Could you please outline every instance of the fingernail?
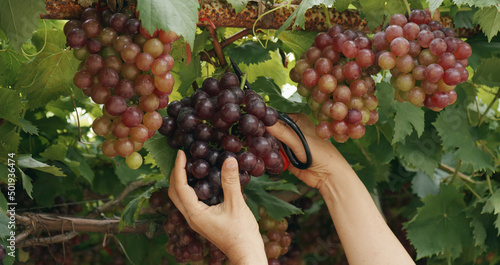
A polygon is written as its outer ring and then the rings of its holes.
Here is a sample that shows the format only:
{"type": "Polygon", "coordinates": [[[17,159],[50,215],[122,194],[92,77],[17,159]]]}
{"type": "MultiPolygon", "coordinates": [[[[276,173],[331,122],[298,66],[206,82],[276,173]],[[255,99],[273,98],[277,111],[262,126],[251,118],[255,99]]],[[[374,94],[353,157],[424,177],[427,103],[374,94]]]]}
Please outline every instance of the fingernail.
{"type": "Polygon", "coordinates": [[[236,161],[233,159],[228,159],[226,163],[226,167],[229,169],[233,169],[236,168],[236,161]]]}

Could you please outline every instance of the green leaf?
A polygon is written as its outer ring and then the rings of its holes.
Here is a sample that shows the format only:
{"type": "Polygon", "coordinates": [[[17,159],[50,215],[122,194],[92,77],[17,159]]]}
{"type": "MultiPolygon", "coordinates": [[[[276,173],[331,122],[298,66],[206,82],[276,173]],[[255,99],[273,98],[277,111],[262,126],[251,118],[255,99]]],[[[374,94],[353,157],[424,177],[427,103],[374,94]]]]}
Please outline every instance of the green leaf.
{"type": "Polygon", "coordinates": [[[28,2],[16,0],[0,0],[0,29],[3,30],[7,37],[11,40],[14,47],[17,51],[20,51],[21,45],[29,39],[33,31],[38,28],[38,22],[40,15],[45,13],[45,1],[41,0],[34,0],[28,2]]]}
{"type": "Polygon", "coordinates": [[[432,13],[433,12],[442,4],[443,0],[427,0],[427,1],[429,4],[429,9],[432,13]]]}
{"type": "Polygon", "coordinates": [[[417,170],[421,170],[430,176],[434,174],[435,169],[441,161],[441,144],[435,130],[425,130],[421,137],[417,136],[416,132],[405,138],[405,141],[398,143],[396,147],[396,152],[405,166],[411,169],[417,170]]]}
{"type": "Polygon", "coordinates": [[[62,169],[41,162],[32,158],[30,154],[24,154],[22,155],[18,155],[18,166],[21,168],[29,168],[38,170],[44,172],[49,173],[55,176],[59,176],[62,177],[67,176],[60,170],[62,169]]]}
{"type": "Polygon", "coordinates": [[[20,125],[19,117],[22,110],[23,106],[19,93],[14,90],[6,88],[0,87],[0,118],[2,118],[13,123],[13,124],[20,125]]]}
{"type": "Polygon", "coordinates": [[[156,134],[154,136],[144,143],[144,147],[151,155],[156,162],[159,167],[162,174],[168,178],[170,175],[172,168],[173,170],[175,160],[177,155],[177,150],[170,147],[167,143],[167,139],[164,135],[156,134]]]}
{"type": "Polygon", "coordinates": [[[9,45],[4,52],[0,52],[0,86],[8,87],[14,85],[16,81],[18,70],[22,63],[26,62],[28,60],[20,54],[16,53],[9,45]]]}
{"type": "Polygon", "coordinates": [[[380,83],[376,84],[376,89],[375,94],[379,102],[378,106],[378,110],[379,114],[383,114],[388,117],[393,115],[392,114],[396,111],[396,99],[394,98],[394,94],[395,90],[390,83],[384,81],[380,83]]]}
{"type": "Polygon", "coordinates": [[[200,57],[201,56],[197,55],[192,59],[192,62],[188,65],[181,64],[179,65],[180,69],[179,71],[180,77],[180,81],[181,81],[179,85],[178,92],[182,94],[183,95],[185,95],[189,89],[196,80],[198,78],[201,76],[201,70],[200,57]]]}
{"type": "Polygon", "coordinates": [[[424,130],[425,123],[424,122],[424,111],[420,108],[415,106],[408,102],[395,104],[396,111],[396,115],[394,119],[395,123],[394,133],[394,137],[392,141],[392,145],[405,139],[404,138],[412,133],[414,128],[420,138],[424,130]]]}
{"type": "Polygon", "coordinates": [[[246,6],[247,4],[250,0],[226,0],[235,10],[237,14],[241,12],[246,6]]]}
{"type": "Polygon", "coordinates": [[[474,18],[475,11],[462,11],[464,12],[459,12],[454,16],[453,20],[455,28],[467,28],[471,29],[475,27],[474,18]]]}
{"type": "Polygon", "coordinates": [[[145,175],[151,173],[150,169],[141,168],[134,170],[131,169],[126,165],[125,158],[119,157],[115,157],[114,159],[118,164],[115,168],[115,173],[121,183],[125,185],[131,182],[138,180],[140,177],[145,175]]]}
{"type": "Polygon", "coordinates": [[[333,2],[335,3],[334,4],[335,10],[339,12],[343,12],[343,11],[347,10],[352,1],[350,0],[337,0],[333,2]]]}
{"type": "Polygon", "coordinates": [[[247,73],[247,79],[250,83],[255,82],[258,77],[264,76],[273,79],[274,81],[279,87],[283,87],[284,85],[293,83],[289,77],[289,69],[283,68],[282,58],[280,54],[276,51],[271,51],[271,59],[266,61],[262,63],[249,65],[241,64],[238,65],[243,73],[247,73]]]}
{"type": "Polygon", "coordinates": [[[497,71],[495,71],[496,67],[500,64],[500,58],[487,58],[489,59],[484,59],[478,67],[472,79],[474,83],[479,84],[483,84],[490,87],[500,86],[500,76],[497,71]]]}
{"type": "Polygon", "coordinates": [[[500,190],[496,190],[491,196],[486,202],[486,203],[483,208],[482,213],[492,213],[496,215],[496,219],[494,223],[496,228],[498,229],[498,234],[500,237],[500,190]]]}
{"type": "Polygon", "coordinates": [[[9,224],[9,217],[5,214],[7,213],[3,211],[1,212],[0,213],[0,238],[5,239],[9,237],[10,235],[11,230],[8,228],[9,224]]]}
{"type": "Polygon", "coordinates": [[[24,132],[34,135],[38,135],[38,128],[31,123],[30,121],[20,118],[19,117],[19,122],[24,132]]]}
{"type": "Polygon", "coordinates": [[[312,44],[317,33],[316,32],[298,31],[287,31],[280,33],[279,38],[282,42],[282,47],[283,51],[288,53],[291,52],[294,54],[295,58],[299,58],[306,50],[310,48],[312,44]]]}
{"type": "Polygon", "coordinates": [[[360,13],[361,17],[365,19],[368,23],[367,22],[368,27],[372,30],[379,26],[383,24],[385,16],[385,1],[362,0],[359,1],[360,5],[361,3],[361,8],[360,13]]]}
{"type": "Polygon", "coordinates": [[[32,196],[33,186],[31,178],[24,173],[24,171],[20,170],[21,175],[22,179],[23,188],[30,197],[33,198],[32,196]]]}
{"type": "Polygon", "coordinates": [[[194,48],[194,43],[196,31],[196,25],[198,21],[198,12],[199,4],[197,0],[185,0],[181,1],[173,0],[142,0],[137,2],[137,9],[140,13],[140,18],[143,26],[148,32],[153,32],[157,29],[170,30],[183,37],[190,46],[194,48]]]}
{"type": "Polygon", "coordinates": [[[279,48],[279,44],[274,42],[270,41],[266,43],[266,47],[264,47],[257,41],[250,40],[244,42],[239,45],[235,45],[228,48],[226,50],[228,54],[235,62],[239,63],[243,63],[248,65],[253,64],[257,64],[271,59],[270,51],[274,51],[279,48]],[[250,54],[253,56],[248,56],[250,54]]]}
{"type": "Polygon", "coordinates": [[[499,2],[496,0],[452,0],[454,4],[458,6],[466,4],[466,5],[479,7],[480,8],[494,6],[498,4],[499,2]]]}
{"type": "Polygon", "coordinates": [[[500,15],[498,7],[493,6],[491,7],[484,8],[477,11],[474,16],[474,20],[478,20],[477,21],[485,35],[487,36],[489,42],[500,30],[500,15]]]}
{"type": "Polygon", "coordinates": [[[50,146],[43,152],[39,154],[44,158],[48,160],[52,160],[59,161],[63,162],[65,160],[67,151],[68,151],[68,147],[62,143],[58,143],[50,146]]]}
{"type": "Polygon", "coordinates": [[[492,57],[500,55],[500,36],[493,37],[493,41],[489,42],[485,36],[481,34],[478,34],[472,38],[469,38],[467,41],[470,45],[472,49],[472,53],[468,60],[469,64],[473,69],[477,69],[477,67],[481,64],[483,59],[492,57]]]}
{"type": "Polygon", "coordinates": [[[412,180],[412,192],[416,194],[419,198],[424,198],[429,195],[436,195],[439,191],[439,184],[440,180],[436,178],[433,179],[433,178],[423,172],[419,170],[412,180]]]}
{"type": "Polygon", "coordinates": [[[122,213],[119,225],[119,230],[121,230],[126,226],[135,226],[135,221],[139,217],[140,211],[144,205],[146,205],[148,200],[152,193],[152,191],[156,188],[153,186],[134,199],[129,202],[122,213]]]}
{"type": "Polygon", "coordinates": [[[335,0],[303,0],[290,16],[276,32],[275,37],[276,37],[289,27],[295,19],[293,26],[298,26],[304,29],[305,27],[305,12],[309,9],[316,5],[324,4],[326,6],[331,6],[335,0]]]}
{"type": "Polygon", "coordinates": [[[15,126],[11,123],[7,122],[2,126],[0,126],[0,159],[6,157],[8,153],[17,153],[19,144],[20,144],[21,138],[18,132],[16,132],[16,126],[15,126]]]}
{"type": "Polygon", "coordinates": [[[260,93],[264,93],[269,96],[269,100],[268,104],[278,110],[287,113],[309,113],[309,109],[306,103],[302,103],[294,102],[290,101],[282,96],[279,88],[272,79],[266,77],[260,76],[255,82],[251,84],[254,91],[260,93]]]}
{"type": "Polygon", "coordinates": [[[493,170],[491,160],[491,156],[484,152],[475,144],[476,140],[470,131],[466,110],[455,106],[450,106],[441,112],[436,120],[433,124],[437,130],[443,142],[443,146],[444,150],[453,152],[456,159],[461,159],[463,163],[471,164],[474,170],[490,169],[493,170]]]}
{"type": "MultiPolygon", "coordinates": [[[[18,82],[16,86],[26,98],[28,102],[27,106],[31,109],[35,109],[46,105],[49,101],[57,99],[62,95],[70,96],[71,92],[70,88],[73,84],[73,76],[77,69],[79,61],[73,55],[71,49],[65,49],[65,37],[61,30],[50,29],[48,35],[46,45],[44,49],[40,54],[36,56],[34,60],[20,67],[18,77],[18,82]]],[[[33,36],[39,38],[42,31],[40,30],[33,36]]]]}
{"type": "Polygon", "coordinates": [[[466,216],[464,210],[465,208],[464,195],[453,186],[442,184],[440,189],[440,193],[436,195],[430,195],[423,199],[424,205],[417,209],[417,213],[413,219],[403,225],[407,231],[407,235],[413,245],[417,251],[417,259],[443,254],[452,258],[456,258],[462,253],[463,247],[472,244],[472,230],[470,226],[470,221],[466,216]]]}
{"type": "Polygon", "coordinates": [[[268,178],[262,177],[258,178],[252,178],[249,184],[244,189],[247,200],[247,202],[257,220],[260,220],[256,209],[257,206],[261,205],[265,207],[270,217],[277,220],[281,220],[282,218],[290,216],[294,214],[302,214],[301,209],[295,206],[277,198],[266,191],[269,190],[287,190],[297,192],[296,187],[280,181],[276,183],[272,183],[268,178]]]}

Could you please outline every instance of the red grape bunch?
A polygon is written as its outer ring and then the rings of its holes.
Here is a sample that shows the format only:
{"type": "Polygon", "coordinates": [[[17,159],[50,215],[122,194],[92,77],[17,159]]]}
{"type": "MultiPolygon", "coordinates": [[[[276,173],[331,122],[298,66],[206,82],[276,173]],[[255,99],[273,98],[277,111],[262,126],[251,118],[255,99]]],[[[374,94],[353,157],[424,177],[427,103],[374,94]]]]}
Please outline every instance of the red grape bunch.
{"type": "Polygon", "coordinates": [[[419,108],[424,106],[435,111],[439,111],[456,101],[457,95],[454,89],[458,84],[467,81],[469,74],[465,68],[468,64],[468,59],[471,54],[471,46],[460,39],[455,37],[454,32],[451,28],[443,27],[441,23],[431,18],[430,12],[421,10],[413,10],[408,17],[401,14],[396,14],[391,17],[389,24],[385,31],[376,33],[373,37],[373,47],[378,51],[376,55],[378,64],[382,69],[390,70],[392,75],[391,82],[392,86],[396,88],[395,96],[398,101],[403,102],[408,101],[419,108]]]}
{"type": "Polygon", "coordinates": [[[95,133],[106,138],[101,147],[103,154],[109,157],[119,156],[126,157],[126,164],[134,170],[142,165],[142,156],[138,153],[142,148],[144,142],[152,136],[162,123],[162,116],[156,111],[167,106],[174,84],[174,79],[170,71],[174,66],[174,59],[170,54],[173,42],[179,37],[174,32],[156,31],[152,36],[142,27],[140,22],[130,10],[123,13],[112,13],[109,9],[99,13],[95,8],[87,8],[82,12],[80,20],[71,20],[67,22],[64,28],[68,45],[74,49],[74,56],[82,62],[74,78],[75,85],[79,88],[97,104],[104,104],[102,116],[94,120],[92,128],[95,133]]]}
{"type": "Polygon", "coordinates": [[[338,142],[346,142],[349,138],[360,139],[365,133],[365,125],[372,125],[378,121],[378,113],[376,109],[378,101],[374,94],[375,88],[375,81],[369,76],[378,73],[380,69],[375,64],[375,54],[372,50],[372,41],[363,33],[350,30],[344,30],[340,25],[329,27],[328,32],[317,33],[313,46],[303,53],[290,73],[290,78],[298,84],[297,90],[300,95],[306,97],[309,106],[318,122],[316,129],[317,136],[324,139],[332,137],[338,142]]]}
{"type": "Polygon", "coordinates": [[[241,90],[238,78],[234,73],[225,73],[220,80],[212,77],[205,79],[200,89],[196,90],[191,96],[170,103],[167,108],[168,116],[164,117],[162,126],[158,131],[162,134],[167,136],[168,144],[175,149],[183,149],[188,157],[186,168],[188,176],[188,183],[193,187],[199,199],[210,205],[218,204],[221,200],[221,167],[226,158],[233,157],[238,160],[240,172],[240,181],[242,188],[249,183],[251,176],[262,176],[266,171],[271,174],[278,174],[282,172],[285,166],[281,155],[279,141],[267,132],[265,127],[274,125],[278,119],[278,114],[276,110],[266,105],[261,96],[252,90],[241,90]]]}
{"type": "Polygon", "coordinates": [[[278,258],[288,253],[288,250],[292,241],[292,236],[285,231],[288,229],[288,222],[284,219],[280,220],[276,220],[268,216],[268,214],[265,208],[259,205],[259,211],[258,211],[260,219],[259,224],[259,228],[261,232],[265,247],[266,256],[267,256],[269,265],[280,265],[278,258]]]}

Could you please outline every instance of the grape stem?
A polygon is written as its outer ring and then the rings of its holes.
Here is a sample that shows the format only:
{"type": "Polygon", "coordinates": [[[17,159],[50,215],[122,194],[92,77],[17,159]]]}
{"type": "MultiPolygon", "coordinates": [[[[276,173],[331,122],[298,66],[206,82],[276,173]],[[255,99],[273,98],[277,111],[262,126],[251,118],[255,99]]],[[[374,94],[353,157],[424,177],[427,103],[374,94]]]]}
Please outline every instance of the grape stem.
{"type": "Polygon", "coordinates": [[[459,159],[455,170],[454,170],[451,180],[450,179],[449,184],[451,184],[457,179],[460,168],[462,164],[462,163],[461,159],[459,159]]]}
{"type": "Polygon", "coordinates": [[[471,183],[475,183],[475,181],[471,179],[472,178],[460,172],[458,172],[458,170],[447,165],[443,163],[441,163],[438,167],[438,169],[440,169],[446,172],[454,174],[456,171],[458,177],[463,180],[471,183]]]}
{"type": "Polygon", "coordinates": [[[410,6],[407,0],[403,0],[404,3],[406,7],[408,14],[408,16],[411,12],[410,6]]]}
{"type": "Polygon", "coordinates": [[[329,10],[325,4],[321,4],[321,6],[325,15],[326,18],[326,22],[329,28],[330,27],[332,26],[331,21],[329,10]]]}
{"type": "Polygon", "coordinates": [[[488,174],[486,174],[486,177],[488,185],[489,190],[491,195],[493,195],[494,192],[493,191],[491,180],[490,175],[488,174]]]}
{"type": "Polygon", "coordinates": [[[242,77],[240,85],[240,89],[243,90],[245,89],[245,86],[247,78],[247,73],[244,73],[242,77]]]}
{"type": "Polygon", "coordinates": [[[496,94],[494,98],[490,103],[487,108],[481,116],[477,126],[478,127],[482,124],[489,111],[500,97],[500,89],[499,89],[496,94]]]}
{"type": "MultiPolygon", "coordinates": [[[[227,38],[221,41],[220,44],[222,49],[236,41],[252,33],[251,29],[244,29],[227,38]]],[[[210,58],[215,56],[215,49],[213,49],[209,51],[204,51],[200,52],[200,59],[214,65],[214,63],[210,58]]]]}
{"type": "Polygon", "coordinates": [[[215,52],[219,60],[221,66],[223,66],[227,65],[226,59],[225,59],[220,42],[219,42],[217,34],[214,29],[210,26],[206,26],[206,27],[209,32],[212,39],[212,43],[214,47],[215,52]]]}

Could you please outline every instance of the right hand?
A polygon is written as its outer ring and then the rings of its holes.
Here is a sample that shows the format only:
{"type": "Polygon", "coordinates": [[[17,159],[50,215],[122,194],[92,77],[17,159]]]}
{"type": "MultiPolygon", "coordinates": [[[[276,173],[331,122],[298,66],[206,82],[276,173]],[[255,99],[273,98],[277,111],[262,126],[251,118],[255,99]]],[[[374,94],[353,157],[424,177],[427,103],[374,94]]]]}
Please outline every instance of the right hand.
{"type": "MultiPolygon", "coordinates": [[[[314,123],[310,120],[308,116],[304,114],[288,114],[294,120],[303,133],[309,145],[312,156],[312,165],[307,169],[301,170],[290,164],[288,170],[309,186],[320,189],[325,181],[331,177],[335,177],[352,170],[349,164],[333,145],[328,140],[324,140],[316,136],[314,123]]],[[[306,161],[306,156],[305,151],[299,138],[293,130],[281,121],[278,121],[274,126],[267,127],[267,131],[289,147],[295,154],[299,161],[306,161]]]]}

